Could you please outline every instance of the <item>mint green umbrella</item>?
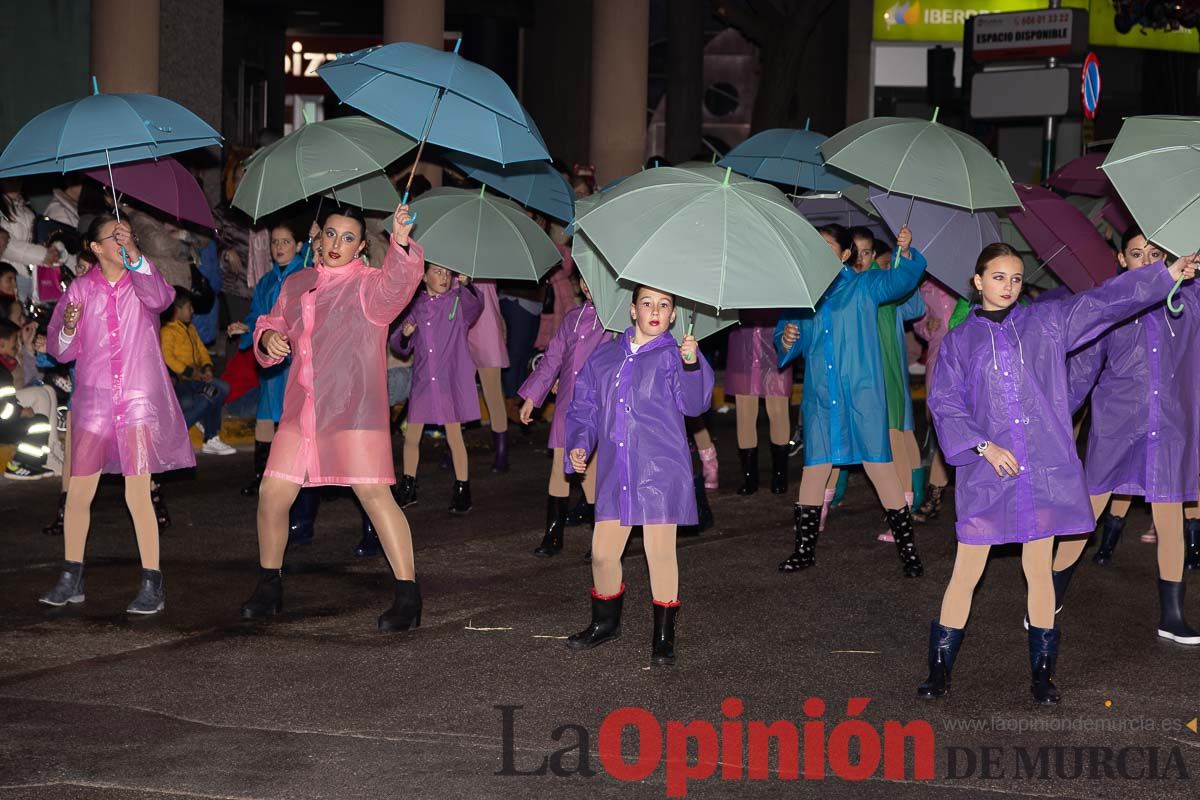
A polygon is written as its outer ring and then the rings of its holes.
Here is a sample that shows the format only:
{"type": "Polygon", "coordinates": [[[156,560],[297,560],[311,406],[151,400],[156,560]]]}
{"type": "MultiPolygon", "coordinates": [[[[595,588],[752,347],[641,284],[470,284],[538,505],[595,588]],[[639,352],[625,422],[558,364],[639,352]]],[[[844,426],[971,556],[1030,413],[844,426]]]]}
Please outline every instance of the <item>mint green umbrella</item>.
{"type": "Polygon", "coordinates": [[[660,167],[636,173],[602,194],[594,204],[577,205],[574,229],[582,232],[625,282],[647,284],[714,309],[813,307],[842,268],[823,237],[795,211],[779,188],[708,165],[692,168],[660,167]]]}
{"type": "Polygon", "coordinates": [[[389,178],[384,173],[375,173],[349,183],[334,187],[324,193],[324,197],[333,199],[335,203],[354,206],[362,209],[388,212],[394,211],[400,202],[400,195],[389,178]]]}

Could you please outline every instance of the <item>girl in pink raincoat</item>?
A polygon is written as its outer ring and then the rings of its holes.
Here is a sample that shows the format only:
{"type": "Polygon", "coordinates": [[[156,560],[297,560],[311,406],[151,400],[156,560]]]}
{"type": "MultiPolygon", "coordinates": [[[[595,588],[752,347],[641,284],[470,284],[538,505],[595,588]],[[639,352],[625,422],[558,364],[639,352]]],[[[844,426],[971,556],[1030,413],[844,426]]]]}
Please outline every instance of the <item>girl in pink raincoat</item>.
{"type": "Polygon", "coordinates": [[[410,528],[388,487],[395,482],[386,383],[387,327],[411,299],[420,279],[424,251],[408,239],[411,221],[406,205],[396,209],[392,239],[381,270],[369,267],[363,260],[365,225],[358,209],[341,207],[326,214],[316,241],[317,268],[299,271],[285,282],[273,307],[256,321],[253,349],[261,367],[271,367],[292,356],[281,415],[259,491],[258,525],[260,566],[257,588],[241,610],[244,618],[260,618],[278,614],[282,607],[281,569],[288,536],[288,511],[303,486],[350,485],[373,523],[395,577],[394,603],[377,621],[381,631],[408,630],[419,626],[422,603],[416,580],[410,528]]]}
{"type": "MultiPolygon", "coordinates": [[[[759,398],[764,400],[769,421],[771,464],[771,490],[773,494],[781,494],[787,491],[790,424],[789,403],[793,381],[793,367],[777,368],[774,344],[774,329],[781,314],[780,310],[747,310],[740,313],[740,324],[730,333],[724,391],[735,398],[739,460],[743,471],[743,485],[736,491],[741,496],[757,493],[759,484],[757,423],[759,398]]],[[[708,478],[709,463],[715,473],[715,448],[710,461],[702,449],[699,454],[708,478]]],[[[712,482],[706,481],[706,488],[715,488],[715,474],[712,482]]]]}
{"type": "Polygon", "coordinates": [[[501,371],[509,366],[504,318],[501,314],[495,280],[480,280],[472,284],[483,303],[482,313],[467,333],[467,342],[472,360],[477,370],[479,382],[487,409],[492,433],[494,454],[493,472],[505,472],[509,469],[508,448],[508,423],[501,376],[501,371]]]}
{"type": "Polygon", "coordinates": [[[64,298],[57,305],[47,332],[47,351],[61,363],[76,361],[74,390],[71,401],[70,470],[64,525],[65,563],[57,585],[40,598],[43,604],[55,606],[84,602],[83,560],[90,519],[90,508],[102,471],[125,475],[126,499],[134,524],[142,566],[139,593],[126,612],[153,615],[166,605],[159,560],[159,527],[151,499],[151,474],[195,466],[195,458],[159,345],[159,313],[172,304],[175,292],[141,253],[128,225],[104,214],[94,219],[84,237],[84,252],[98,265],[70,284],[64,298]]]}

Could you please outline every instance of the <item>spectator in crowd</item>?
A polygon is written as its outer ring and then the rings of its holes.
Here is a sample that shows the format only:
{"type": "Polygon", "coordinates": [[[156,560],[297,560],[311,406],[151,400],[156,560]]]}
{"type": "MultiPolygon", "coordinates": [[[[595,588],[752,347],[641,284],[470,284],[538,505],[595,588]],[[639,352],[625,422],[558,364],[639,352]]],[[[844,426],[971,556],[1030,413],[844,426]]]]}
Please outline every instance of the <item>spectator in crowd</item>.
{"type": "MultiPolygon", "coordinates": [[[[18,295],[17,282],[17,269],[12,265],[5,262],[0,262],[0,296],[10,298],[16,300],[18,295]]],[[[0,231],[0,245],[7,245],[8,235],[6,231],[0,231]]],[[[0,254],[2,254],[2,248],[0,248],[0,254]]]]}
{"type": "Polygon", "coordinates": [[[46,466],[50,453],[48,441],[52,428],[46,416],[35,414],[33,409],[23,405],[18,398],[18,389],[15,382],[13,370],[16,366],[15,352],[20,333],[19,328],[7,319],[0,319],[0,443],[16,444],[16,451],[4,470],[5,478],[17,480],[36,480],[54,475],[53,471],[46,466]]]}
{"type": "Polygon", "coordinates": [[[84,188],[83,176],[78,173],[69,173],[65,178],[65,184],[60,188],[53,189],[53,197],[47,205],[43,215],[48,218],[74,229],[78,229],[80,220],[79,200],[84,188]]]}
{"type": "Polygon", "coordinates": [[[222,409],[229,392],[228,385],[214,376],[212,359],[192,322],[193,310],[190,294],[185,288],[177,286],[174,301],[163,314],[163,323],[160,334],[163,357],[174,381],[174,388],[187,425],[198,424],[204,440],[201,450],[205,454],[233,455],[236,451],[220,439],[222,409]]]}

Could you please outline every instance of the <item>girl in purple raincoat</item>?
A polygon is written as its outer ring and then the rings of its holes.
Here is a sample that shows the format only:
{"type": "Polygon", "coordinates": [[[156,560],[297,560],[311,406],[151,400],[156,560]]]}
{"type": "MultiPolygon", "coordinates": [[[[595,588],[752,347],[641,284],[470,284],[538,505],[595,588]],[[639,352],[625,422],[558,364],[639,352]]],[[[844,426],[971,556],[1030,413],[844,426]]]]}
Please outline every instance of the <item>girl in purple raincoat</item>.
{"type": "Polygon", "coordinates": [[[928,650],[929,676],[917,692],[925,698],[945,694],[977,582],[981,578],[991,545],[1020,543],[1028,591],[1029,644],[1032,694],[1038,704],[1057,704],[1060,695],[1053,682],[1059,635],[1054,623],[1055,595],[1051,566],[1054,536],[1089,532],[1094,523],[1082,466],[1076,454],[1068,402],[1066,354],[1088,343],[1114,324],[1164,298],[1179,275],[1194,275],[1192,259],[1179,260],[1170,271],[1162,264],[1119,276],[1092,290],[1058,301],[1025,306],[1016,303],[1024,280],[1021,256],[1009,245],[998,243],[984,248],[977,261],[974,282],[982,300],[963,323],[947,334],[941,345],[928,402],[947,463],[958,468],[955,496],[958,545],[954,570],[941,607],[940,619],[932,620],[928,650]]]}
{"type": "MultiPolygon", "coordinates": [[[[759,397],[764,399],[769,422],[771,461],[771,490],[773,494],[783,494],[787,491],[790,424],[788,405],[793,383],[792,366],[778,367],[774,344],[774,331],[781,314],[780,310],[748,310],[740,313],[740,324],[730,333],[725,381],[725,393],[735,398],[739,460],[743,471],[743,485],[736,491],[740,495],[754,494],[759,486],[757,421],[759,397]]],[[[713,461],[704,463],[707,472],[708,463],[715,465],[715,451],[713,461]]]]}
{"type": "MultiPolygon", "coordinates": [[[[1200,497],[1200,353],[1194,345],[1200,336],[1200,286],[1189,282],[1178,293],[1185,309],[1179,314],[1172,313],[1163,301],[1112,328],[1094,343],[1071,356],[1069,366],[1072,411],[1091,393],[1092,422],[1088,439],[1085,472],[1093,511],[1098,518],[1113,494],[1143,496],[1151,505],[1157,536],[1160,609],[1159,636],[1186,645],[1200,645],[1200,634],[1183,621],[1185,556],[1200,560],[1200,520],[1184,520],[1183,505],[1200,497]]],[[[1121,267],[1133,271],[1156,268],[1164,254],[1136,228],[1126,232],[1119,258],[1121,267]]],[[[1088,536],[1061,541],[1053,564],[1060,603],[1088,536]]],[[[1093,560],[1104,567],[1110,563],[1125,517],[1113,512],[1104,523],[1101,545],[1093,560]]]]}
{"type": "Polygon", "coordinates": [[[634,290],[630,313],[634,324],[617,339],[599,345],[579,374],[566,420],[566,472],[586,473],[591,453],[596,452],[597,487],[592,552],[592,618],[590,626],[567,639],[571,649],[588,649],[619,636],[624,591],[621,558],[632,525],[642,525],[653,600],[654,625],[651,664],[674,664],[674,625],[679,606],[675,542],[677,525],[696,525],[698,514],[684,417],[701,415],[710,405],[714,374],[690,335],[678,347],[668,330],[674,319],[674,296],[640,285],[634,290]]]}
{"type": "Polygon", "coordinates": [[[389,343],[399,355],[414,357],[412,386],[407,412],[408,422],[404,442],[404,473],[397,492],[401,509],[417,502],[416,479],[422,433],[425,425],[444,425],[455,474],[450,512],[459,514],[471,511],[471,502],[467,454],[462,433],[462,423],[480,420],[480,410],[475,383],[475,366],[467,345],[468,329],[479,319],[484,307],[483,301],[465,276],[454,277],[448,269],[429,262],[424,277],[426,291],[419,292],[403,315],[389,343]]]}
{"type": "MultiPolygon", "coordinates": [[[[533,408],[543,404],[551,391],[555,391],[556,399],[549,435],[549,445],[553,453],[548,495],[546,532],[541,543],[533,553],[540,557],[549,557],[561,553],[570,489],[564,470],[564,432],[567,414],[574,392],[576,380],[586,361],[601,343],[613,338],[600,322],[587,284],[580,278],[580,286],[587,301],[584,305],[572,309],[567,313],[534,372],[526,380],[517,393],[525,400],[520,409],[520,418],[524,424],[531,424],[533,408]]],[[[588,470],[582,485],[587,503],[595,503],[596,470],[588,470]]]]}

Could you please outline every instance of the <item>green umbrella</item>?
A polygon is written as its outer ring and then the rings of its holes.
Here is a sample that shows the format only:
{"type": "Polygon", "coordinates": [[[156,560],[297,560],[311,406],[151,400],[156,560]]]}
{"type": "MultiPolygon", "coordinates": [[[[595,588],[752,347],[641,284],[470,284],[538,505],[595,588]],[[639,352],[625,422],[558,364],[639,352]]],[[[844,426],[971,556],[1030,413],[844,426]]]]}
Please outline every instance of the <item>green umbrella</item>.
{"type": "MultiPolygon", "coordinates": [[[[1101,166],[1146,237],[1178,257],[1195,251],[1200,241],[1200,118],[1173,116],[1141,116],[1126,119],[1104,162],[1101,166]]],[[[1178,283],[1168,299],[1168,305],[1176,314],[1180,309],[1173,307],[1173,297],[1178,288],[1178,283]]]]}
{"type": "Polygon", "coordinates": [[[354,206],[367,210],[393,212],[400,202],[400,195],[388,177],[381,173],[376,173],[348,183],[335,187],[324,193],[324,197],[333,199],[336,203],[354,206]]]}
{"type": "MultiPolygon", "coordinates": [[[[572,241],[572,258],[591,294],[601,324],[608,330],[622,332],[631,324],[630,312],[635,284],[620,280],[614,270],[594,248],[584,234],[577,234],[572,241]]],[[[699,340],[739,321],[737,312],[728,310],[720,312],[713,308],[685,301],[676,307],[676,318],[669,331],[680,342],[688,332],[699,340]]]]}
{"type": "Polygon", "coordinates": [[[716,309],[813,307],[838,274],[842,266],[820,234],[796,212],[780,189],[710,165],[689,169],[662,167],[638,172],[576,211],[575,230],[582,231],[625,281],[650,285],[716,309]]]}
{"type": "Polygon", "coordinates": [[[274,143],[254,153],[246,163],[246,172],[231,203],[255,219],[306,198],[383,171],[390,164],[413,148],[416,142],[406,136],[365,117],[353,116],[306,124],[274,143]]]}
{"type": "Polygon", "coordinates": [[[933,120],[890,117],[877,117],[852,125],[820,144],[827,164],[893,193],[930,200],[971,210],[1021,206],[1007,169],[976,139],[962,132],[936,123],[936,111],[933,120]]]}

